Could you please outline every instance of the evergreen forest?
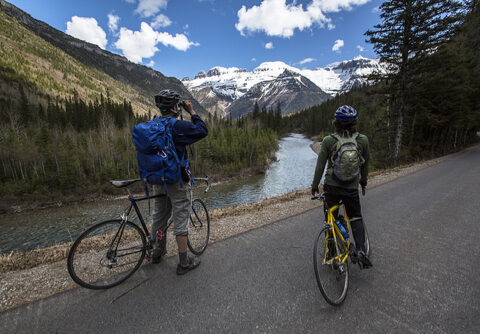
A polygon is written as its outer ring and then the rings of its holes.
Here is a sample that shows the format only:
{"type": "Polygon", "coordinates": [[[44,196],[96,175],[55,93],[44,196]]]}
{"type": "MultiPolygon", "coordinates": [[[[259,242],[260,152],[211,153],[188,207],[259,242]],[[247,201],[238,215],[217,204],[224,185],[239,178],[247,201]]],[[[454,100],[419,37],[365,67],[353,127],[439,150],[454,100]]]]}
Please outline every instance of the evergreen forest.
{"type": "MultiPolygon", "coordinates": [[[[130,102],[117,103],[102,95],[100,99],[86,103],[75,94],[71,98],[50,100],[46,109],[42,104],[30,105],[21,87],[22,97],[20,104],[16,105],[11,101],[0,100],[0,106],[2,122],[0,132],[0,159],[2,164],[0,178],[0,195],[5,200],[36,200],[45,201],[57,198],[81,196],[90,193],[109,192],[113,188],[107,181],[115,179],[138,178],[136,151],[132,141],[131,130],[135,124],[151,119],[152,115],[139,116],[134,113],[130,102]]],[[[209,135],[201,141],[193,145],[189,155],[194,175],[203,175],[207,174],[215,179],[227,177],[246,169],[255,172],[262,171],[272,158],[278,144],[277,135],[273,129],[259,128],[252,123],[208,118],[206,122],[209,129],[209,135]]]]}

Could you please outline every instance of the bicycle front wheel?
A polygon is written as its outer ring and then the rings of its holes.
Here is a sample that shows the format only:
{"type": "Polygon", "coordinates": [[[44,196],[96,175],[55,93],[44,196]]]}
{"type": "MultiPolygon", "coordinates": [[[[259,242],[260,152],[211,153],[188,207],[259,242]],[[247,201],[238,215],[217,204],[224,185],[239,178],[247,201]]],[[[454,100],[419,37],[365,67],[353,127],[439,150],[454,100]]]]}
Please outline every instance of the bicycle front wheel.
{"type": "Polygon", "coordinates": [[[349,266],[348,259],[341,263],[342,260],[348,251],[343,243],[337,238],[338,243],[335,243],[331,227],[326,227],[321,230],[316,239],[314,246],[314,252],[313,257],[315,274],[318,286],[323,296],[328,303],[335,306],[340,305],[344,300],[347,294],[349,279],[349,266]]]}
{"type": "Polygon", "coordinates": [[[201,255],[205,250],[208,244],[209,237],[210,231],[210,220],[208,210],[204,202],[199,199],[195,199],[192,203],[192,211],[190,215],[189,224],[188,247],[193,254],[197,255],[201,255]]]}
{"type": "Polygon", "coordinates": [[[76,283],[83,287],[91,289],[106,289],[115,286],[119,284],[131,276],[140,266],[145,256],[146,250],[146,238],[144,234],[138,226],[128,221],[124,222],[121,220],[109,220],[97,224],[91,227],[80,235],[70,249],[67,261],[67,266],[69,274],[76,283]]]}

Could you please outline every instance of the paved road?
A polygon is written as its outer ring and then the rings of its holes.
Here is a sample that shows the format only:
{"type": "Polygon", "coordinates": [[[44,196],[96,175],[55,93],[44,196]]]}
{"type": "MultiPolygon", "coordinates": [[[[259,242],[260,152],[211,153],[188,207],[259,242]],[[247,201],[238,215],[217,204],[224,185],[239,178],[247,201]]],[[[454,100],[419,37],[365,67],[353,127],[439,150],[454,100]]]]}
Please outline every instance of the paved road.
{"type": "Polygon", "coordinates": [[[183,277],[175,276],[176,257],[157,265],[147,265],[121,286],[105,291],[73,290],[0,314],[0,332],[57,333],[148,333],[152,332],[277,333],[349,332],[374,333],[477,333],[480,326],[480,222],[480,148],[476,147],[453,159],[370,190],[362,200],[371,240],[374,269],[360,271],[357,266],[351,269],[351,283],[347,299],[341,307],[333,308],[324,301],[316,285],[312,262],[312,247],[314,238],[319,229],[321,212],[319,208],[209,246],[199,268],[183,277]]]}

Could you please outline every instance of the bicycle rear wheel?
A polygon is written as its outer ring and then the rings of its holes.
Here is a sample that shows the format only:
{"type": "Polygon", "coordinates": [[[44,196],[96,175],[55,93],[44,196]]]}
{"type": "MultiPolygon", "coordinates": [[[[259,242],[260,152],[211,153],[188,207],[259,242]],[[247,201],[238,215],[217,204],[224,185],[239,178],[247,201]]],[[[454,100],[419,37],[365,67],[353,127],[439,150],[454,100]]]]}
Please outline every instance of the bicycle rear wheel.
{"type": "Polygon", "coordinates": [[[119,284],[131,276],[140,266],[145,256],[146,250],[146,239],[144,234],[138,226],[128,221],[125,223],[120,220],[109,220],[97,224],[91,227],[80,235],[71,247],[67,260],[67,266],[69,274],[76,283],[83,287],[91,289],[106,289],[115,286],[119,284]]]}
{"type": "Polygon", "coordinates": [[[191,252],[196,255],[201,255],[205,250],[208,244],[209,237],[210,231],[210,222],[208,210],[204,202],[199,199],[195,199],[192,203],[192,211],[190,215],[189,223],[188,246],[191,252]]]}
{"type": "Polygon", "coordinates": [[[340,264],[340,258],[343,258],[348,251],[337,236],[337,247],[335,247],[335,241],[330,227],[326,227],[321,230],[316,239],[314,247],[314,252],[313,257],[315,273],[318,286],[323,296],[328,303],[335,306],[340,305],[344,300],[346,296],[349,282],[349,266],[348,259],[340,264]]]}

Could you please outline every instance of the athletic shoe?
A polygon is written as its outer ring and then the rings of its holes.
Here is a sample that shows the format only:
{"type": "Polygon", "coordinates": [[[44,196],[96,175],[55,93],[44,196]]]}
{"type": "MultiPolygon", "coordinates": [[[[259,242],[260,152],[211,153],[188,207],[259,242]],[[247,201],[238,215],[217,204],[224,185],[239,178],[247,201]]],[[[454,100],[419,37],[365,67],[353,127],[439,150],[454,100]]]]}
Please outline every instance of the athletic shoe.
{"type": "Polygon", "coordinates": [[[188,263],[184,266],[179,263],[177,266],[176,274],[179,275],[183,275],[187,273],[189,271],[194,269],[200,265],[200,259],[197,257],[189,257],[188,259],[188,263]]]}

